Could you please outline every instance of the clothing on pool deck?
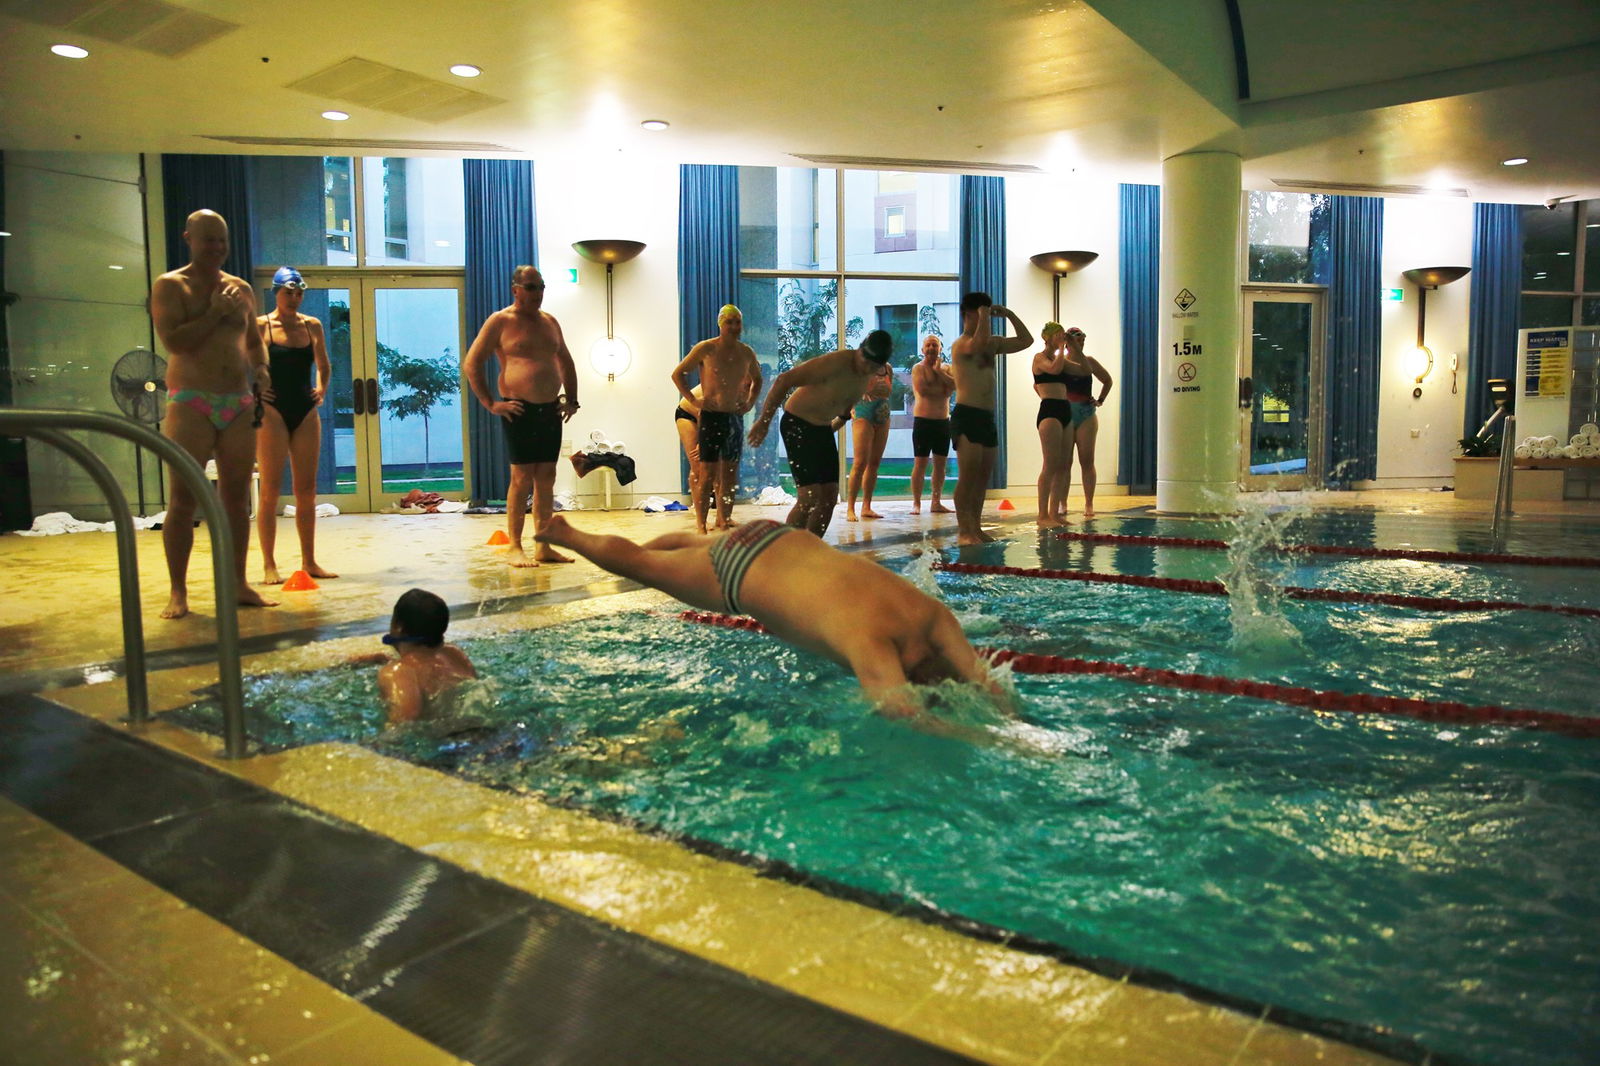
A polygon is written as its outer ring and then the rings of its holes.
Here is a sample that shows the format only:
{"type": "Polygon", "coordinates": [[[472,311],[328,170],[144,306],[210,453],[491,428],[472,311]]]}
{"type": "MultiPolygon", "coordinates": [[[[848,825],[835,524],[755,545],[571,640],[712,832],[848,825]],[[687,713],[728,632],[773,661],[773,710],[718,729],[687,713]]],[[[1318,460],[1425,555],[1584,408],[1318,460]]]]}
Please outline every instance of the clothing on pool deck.
{"type": "Polygon", "coordinates": [[[315,406],[311,396],[314,357],[312,344],[308,341],[303,347],[291,347],[271,341],[268,346],[270,372],[274,397],[270,403],[281,415],[291,436],[315,406]]]}
{"type": "Polygon", "coordinates": [[[742,454],[743,422],[738,413],[713,411],[702,409],[699,421],[699,460],[704,463],[737,462],[742,454]]]}
{"type": "Polygon", "coordinates": [[[169,402],[186,405],[206,416],[217,431],[225,430],[246,408],[255,406],[256,398],[253,391],[238,393],[215,393],[198,389],[186,388],[172,391],[169,395],[169,402]]]}
{"type": "Polygon", "coordinates": [[[694,413],[680,406],[675,408],[674,413],[674,420],[685,420],[695,424],[699,423],[694,413]]]}
{"type": "Polygon", "coordinates": [[[561,448],[562,421],[559,402],[535,403],[524,401],[524,409],[519,416],[502,418],[510,464],[554,463],[558,459],[561,448]]]}
{"type": "Polygon", "coordinates": [[[709,553],[714,573],[722,589],[726,613],[738,615],[745,613],[739,601],[743,582],[754,559],[784,533],[799,532],[787,525],[766,519],[760,519],[747,522],[731,530],[711,545],[709,553]]]}
{"type": "Polygon", "coordinates": [[[952,409],[950,423],[951,440],[958,440],[964,436],[971,442],[986,447],[998,447],[999,440],[997,427],[992,410],[956,403],[952,409]]]}
{"type": "Polygon", "coordinates": [[[1041,399],[1036,419],[1036,426],[1048,419],[1055,419],[1060,423],[1063,429],[1070,428],[1073,423],[1073,405],[1065,399],[1051,398],[1041,399]]]}
{"type": "Polygon", "coordinates": [[[629,456],[617,453],[607,452],[588,453],[580,451],[572,454],[570,459],[578,475],[582,477],[597,467],[606,467],[613,470],[619,485],[628,485],[636,479],[635,461],[629,456]]]}
{"type": "Polygon", "coordinates": [[[839,456],[835,435],[830,426],[813,424],[786,411],[780,423],[780,435],[784,443],[790,467],[797,487],[818,484],[837,483],[839,456]]]}
{"type": "Polygon", "coordinates": [[[950,447],[950,419],[943,418],[914,417],[912,431],[913,453],[914,457],[926,457],[930,455],[948,456],[950,447]]]}
{"type": "Polygon", "coordinates": [[[872,425],[880,425],[888,423],[892,417],[888,398],[873,399],[863,398],[854,405],[853,413],[855,418],[868,420],[872,425]]]}
{"type": "Polygon", "coordinates": [[[1084,401],[1070,400],[1072,420],[1074,426],[1084,423],[1097,415],[1097,405],[1091,400],[1084,401]]]}

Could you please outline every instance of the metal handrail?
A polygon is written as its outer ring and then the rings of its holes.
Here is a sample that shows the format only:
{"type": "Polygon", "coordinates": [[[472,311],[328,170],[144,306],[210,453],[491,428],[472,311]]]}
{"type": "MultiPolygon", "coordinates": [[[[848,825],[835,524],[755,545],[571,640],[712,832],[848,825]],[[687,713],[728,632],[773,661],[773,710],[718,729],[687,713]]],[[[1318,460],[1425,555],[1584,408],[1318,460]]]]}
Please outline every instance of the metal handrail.
{"type": "Polygon", "coordinates": [[[1506,415],[1502,429],[1495,501],[1491,526],[1492,550],[1497,553],[1503,552],[1512,511],[1513,487],[1514,449],[1512,442],[1516,439],[1514,432],[1516,420],[1515,415],[1506,415]]]}
{"type": "Polygon", "coordinates": [[[186,484],[197,500],[210,534],[215,579],[217,648],[224,729],[224,757],[237,759],[248,754],[244,720],[237,612],[238,589],[231,525],[199,462],[170,440],[141,425],[100,412],[0,407],[0,436],[33,437],[58,448],[82,465],[108,498],[116,527],[121,588],[125,662],[130,722],[142,723],[150,720],[132,517],[126,498],[107,467],[87,446],[60,431],[77,430],[110,434],[157,453],[186,484]]]}

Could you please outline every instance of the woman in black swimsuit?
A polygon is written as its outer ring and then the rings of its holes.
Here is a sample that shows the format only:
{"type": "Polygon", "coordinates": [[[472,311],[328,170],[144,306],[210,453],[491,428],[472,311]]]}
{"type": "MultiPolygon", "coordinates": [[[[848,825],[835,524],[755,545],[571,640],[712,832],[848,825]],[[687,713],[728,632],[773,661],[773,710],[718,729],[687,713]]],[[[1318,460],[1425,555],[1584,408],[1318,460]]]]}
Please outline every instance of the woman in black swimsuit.
{"type": "Polygon", "coordinates": [[[332,372],[320,320],[298,313],[306,286],[298,270],[282,266],[273,277],[275,311],[257,318],[257,324],[269,353],[273,395],[265,407],[257,439],[257,460],[260,476],[257,525],[264,566],[264,582],[270,585],[283,582],[275,561],[276,523],[283,465],[287,456],[290,465],[296,512],[295,518],[302,554],[302,569],[315,578],[334,578],[338,575],[317,565],[314,552],[317,468],[321,441],[320,407],[332,372]]]}
{"type": "Polygon", "coordinates": [[[1064,369],[1064,327],[1053,321],[1046,324],[1041,331],[1042,349],[1034,354],[1031,367],[1036,391],[1041,401],[1036,423],[1041,444],[1043,462],[1038,482],[1038,527],[1046,528],[1064,525],[1065,495],[1067,489],[1073,437],[1071,406],[1067,399],[1064,369]]]}

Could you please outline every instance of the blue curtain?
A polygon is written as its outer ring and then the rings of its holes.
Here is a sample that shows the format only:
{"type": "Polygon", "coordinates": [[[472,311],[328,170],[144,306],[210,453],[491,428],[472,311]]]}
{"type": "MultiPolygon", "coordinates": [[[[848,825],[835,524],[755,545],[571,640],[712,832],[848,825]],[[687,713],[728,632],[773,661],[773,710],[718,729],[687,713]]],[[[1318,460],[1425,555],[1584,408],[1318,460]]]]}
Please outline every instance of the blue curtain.
{"type": "MultiPolygon", "coordinates": [[[[28,529],[33,521],[28,474],[25,438],[0,438],[0,530],[28,529]]],[[[0,298],[0,405],[12,405],[14,400],[9,343],[8,313],[9,299],[0,298]]],[[[0,229],[6,223],[4,187],[4,153],[0,151],[0,229]]],[[[0,294],[6,294],[5,257],[6,240],[0,238],[0,294]]]]}
{"type": "Polygon", "coordinates": [[[1380,333],[1383,200],[1375,197],[1329,196],[1328,221],[1330,270],[1328,278],[1328,316],[1324,383],[1326,440],[1324,482],[1329,487],[1346,487],[1356,480],[1369,480],[1376,476],[1377,426],[1379,395],[1380,333]]]}
{"type": "MultiPolygon", "coordinates": [[[[975,291],[987,292],[996,303],[1005,304],[1007,254],[1004,185],[1001,177],[962,175],[960,179],[960,224],[959,287],[962,294],[975,291]]],[[[994,416],[999,427],[999,452],[989,488],[1004,488],[1007,483],[1007,452],[1005,392],[1005,356],[997,360],[994,416]]]]}
{"type": "Polygon", "coordinates": [[[1119,482],[1138,495],[1155,492],[1156,424],[1159,320],[1157,308],[1160,238],[1160,186],[1121,184],[1119,247],[1122,345],[1121,396],[1121,436],[1119,452],[1119,482]]]}
{"type": "Polygon", "coordinates": [[[230,251],[222,269],[253,284],[252,219],[249,176],[245,156],[168,154],[162,156],[163,212],[166,235],[167,270],[177,269],[189,261],[188,249],[182,236],[188,214],[207,207],[221,214],[229,226],[230,251]]]}
{"type": "MultiPolygon", "coordinates": [[[[466,315],[469,335],[473,336],[488,317],[508,303],[512,271],[517,265],[538,265],[533,166],[530,160],[467,159],[463,161],[466,235],[466,315]]],[[[473,400],[468,405],[468,444],[473,503],[504,499],[509,485],[509,460],[499,419],[473,400]]],[[[499,372],[497,359],[490,359],[488,374],[491,394],[498,398],[495,386],[499,372]]]]}
{"type": "MultiPolygon", "coordinates": [[[[718,310],[726,303],[737,303],[739,284],[739,205],[738,168],[732,165],[681,165],[680,171],[679,246],[678,258],[680,342],[673,366],[695,343],[718,334],[718,310]]],[[[739,481],[741,497],[755,493],[765,484],[775,484],[776,433],[771,435],[761,450],[746,449],[742,457],[739,481]]],[[[685,492],[688,484],[687,462],[680,453],[680,478],[685,492]]]]}
{"type": "Polygon", "coordinates": [[[1493,411],[1486,382],[1491,378],[1512,378],[1515,370],[1522,259],[1521,205],[1480,203],[1474,205],[1474,228],[1469,319],[1469,351],[1463,437],[1474,434],[1493,411]]]}

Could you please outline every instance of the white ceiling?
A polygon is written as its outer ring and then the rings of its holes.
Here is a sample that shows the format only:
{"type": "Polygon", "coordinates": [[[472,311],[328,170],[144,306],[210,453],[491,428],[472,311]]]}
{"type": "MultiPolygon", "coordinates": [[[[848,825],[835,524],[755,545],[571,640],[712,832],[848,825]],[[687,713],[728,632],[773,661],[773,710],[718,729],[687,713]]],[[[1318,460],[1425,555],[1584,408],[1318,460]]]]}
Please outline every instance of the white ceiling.
{"type": "Polygon", "coordinates": [[[176,59],[72,32],[71,18],[119,11],[130,0],[0,0],[0,148],[41,150],[316,153],[329,138],[490,144],[530,157],[797,165],[796,153],[949,160],[1154,182],[1163,157],[1203,146],[1240,152],[1248,187],[1270,188],[1272,179],[1466,188],[1478,200],[1539,202],[1555,196],[1600,197],[1600,2],[1551,0],[1518,8],[1489,0],[1425,2],[1237,0],[1250,95],[1239,99],[1235,48],[1223,0],[814,0],[793,4],[752,4],[723,0],[587,0],[565,3],[274,0],[182,0],[176,7],[239,25],[176,59]],[[289,88],[290,83],[355,56],[505,101],[445,122],[432,122],[350,104],[349,122],[329,123],[319,112],[340,102],[289,88]],[[68,38],[92,51],[86,60],[58,59],[47,47],[68,38]],[[299,139],[299,147],[239,146],[218,137],[299,139]],[[458,61],[480,65],[484,76],[465,83],[446,72],[458,61]],[[643,118],[667,118],[673,127],[658,134],[639,129],[643,118]],[[1500,166],[1511,155],[1533,160],[1522,168],[1500,166]]]}

